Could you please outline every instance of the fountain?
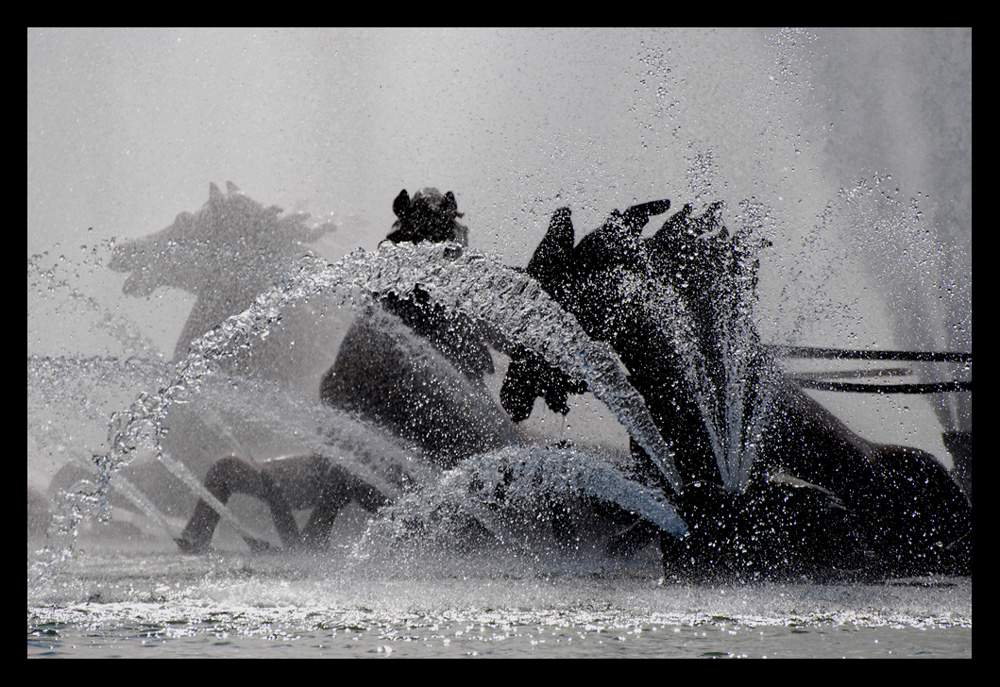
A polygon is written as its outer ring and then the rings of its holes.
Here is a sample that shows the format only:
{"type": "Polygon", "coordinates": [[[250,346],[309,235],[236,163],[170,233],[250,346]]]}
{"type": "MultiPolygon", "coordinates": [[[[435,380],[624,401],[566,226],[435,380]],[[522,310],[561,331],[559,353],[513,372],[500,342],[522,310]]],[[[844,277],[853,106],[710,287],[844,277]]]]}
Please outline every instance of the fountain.
{"type": "MultiPolygon", "coordinates": [[[[805,162],[786,170],[791,188],[776,195],[767,183],[750,191],[732,167],[739,136],[730,139],[679,112],[704,97],[688,85],[661,41],[646,40],[638,48],[639,81],[631,110],[639,122],[676,123],[664,139],[649,129],[644,145],[660,159],[683,139],[680,173],[666,162],[662,172],[687,181],[673,207],[696,207],[666,216],[699,218],[714,236],[723,219],[740,239],[736,282],[726,282],[718,318],[737,327],[722,338],[747,346],[747,351],[700,345],[697,330],[704,319],[679,297],[688,283],[664,277],[652,291],[646,283],[621,281],[616,303],[663,328],[681,357],[699,434],[697,455],[711,457],[693,469],[684,435],[665,429],[665,415],[651,406],[619,344],[595,333],[582,312],[567,305],[523,255],[538,243],[538,233],[490,247],[490,232],[509,225],[492,210],[473,212],[458,183],[454,185],[480,247],[387,244],[328,260],[315,255],[344,239],[342,228],[306,226],[301,215],[291,215],[285,227],[308,230],[289,240],[290,252],[253,247],[273,271],[247,270],[264,281],[229,303],[225,321],[199,297],[169,363],[147,336],[65,277],[66,262],[40,252],[29,259],[29,290],[48,296],[59,314],[93,313],[113,340],[113,354],[75,354],[70,347],[29,357],[29,476],[41,457],[60,462],[72,453],[80,468],[63,477],[60,499],[38,506],[56,512],[42,557],[29,557],[29,594],[42,599],[75,593],[61,571],[78,569],[80,536],[92,546],[168,549],[198,499],[213,500],[201,484],[211,463],[226,454],[242,455],[259,464],[290,452],[321,454],[391,497],[395,503],[372,520],[354,511],[341,514],[330,563],[353,570],[373,565],[398,571],[442,564],[432,549],[459,550],[460,570],[612,571],[634,566],[652,568],[694,524],[683,486],[707,465],[729,500],[749,492],[767,452],[766,429],[785,398],[771,352],[756,345],[756,328],[764,340],[795,344],[837,341],[841,348],[902,347],[942,350],[964,347],[961,337],[924,341],[865,330],[880,293],[892,274],[877,275],[878,285],[841,299],[843,262],[824,263],[832,239],[848,220],[877,227],[876,233],[929,236],[917,205],[898,202],[901,193],[883,174],[832,199],[797,232],[804,208],[789,208],[782,193],[820,199],[817,168],[805,162]],[[533,370],[576,394],[585,387],[601,436],[581,442],[576,436],[582,404],[570,393],[540,393],[555,413],[527,404],[529,430],[519,427],[498,446],[449,465],[436,464],[411,439],[313,401],[321,372],[333,362],[346,319],[390,294],[409,295],[419,286],[435,303],[485,326],[507,348],[488,386],[474,389],[457,374],[450,393],[492,409],[517,386],[494,387],[533,370]],[[666,533],[658,548],[639,535],[629,557],[604,549],[607,520],[596,523],[610,506],[666,533]],[[78,422],[52,422],[53,411],[70,398],[71,383],[79,386],[78,422]],[[469,521],[480,524],[500,559],[485,555],[466,534],[469,521]],[[116,412],[104,436],[81,436],[75,426],[101,427],[108,412],[116,412]],[[821,329],[848,323],[846,341],[821,329]],[[801,308],[801,292],[827,299],[801,308]],[[720,364],[720,350],[748,367],[720,364]],[[760,260],[760,305],[752,299],[760,260]],[[566,511],[587,514],[576,522],[561,515],[566,511]],[[197,313],[216,324],[193,323],[197,313]],[[315,244],[305,258],[301,243],[315,244]],[[527,274],[506,265],[528,265],[527,274]]],[[[673,193],[673,185],[630,188],[626,203],[591,196],[593,166],[576,185],[523,205],[540,232],[554,209],[568,205],[587,227],[601,223],[594,214],[673,193]]],[[[750,89],[798,113],[804,33],[781,32],[772,36],[779,92],[754,83],[750,89]]],[[[245,552],[239,539],[274,539],[270,518],[258,504],[211,504],[223,517],[220,551],[245,552]]],[[[85,266],[130,269],[135,293],[146,270],[122,263],[121,241],[87,248],[85,266]]],[[[969,414],[955,404],[940,407],[935,453],[947,461],[940,434],[972,437],[969,414]]],[[[418,341],[401,335],[395,344],[420,354],[443,380],[453,373],[418,341]]],[[[697,61],[708,59],[690,34],[678,34],[675,50],[697,61]]],[[[789,119],[766,119],[762,140],[784,142],[789,119]]],[[[942,272],[937,246],[913,243],[910,250],[942,272]]],[[[280,578],[291,569],[271,558],[246,564],[280,578]]],[[[945,323],[950,302],[943,299],[919,314],[945,323]]],[[[245,197],[233,186],[223,194],[213,186],[209,204],[245,197]]],[[[768,514],[771,501],[745,503],[749,520],[768,514]]],[[[819,491],[808,491],[807,508],[830,509],[819,491]]],[[[560,160],[531,184],[549,185],[556,167],[575,160],[560,160]]],[[[29,355],[38,311],[29,297],[29,355]]],[[[759,65],[762,46],[748,42],[743,53],[759,65]]],[[[800,127],[794,142],[799,156],[812,134],[800,127]]],[[[886,246],[869,239],[863,247],[890,253],[896,237],[886,246]]],[[[961,302],[963,284],[957,280],[946,295],[961,302]]],[[[280,211],[257,205],[253,212],[279,218],[280,211]]],[[[312,565],[293,559],[293,578],[312,565]]],[[[781,156],[772,150],[759,157],[767,164],[781,156]]],[[[187,226],[192,217],[181,215],[173,226],[187,226]]],[[[645,245],[654,246],[657,237],[636,237],[645,245]]],[[[875,403],[882,425],[889,411],[875,403]]],[[[213,276],[240,276],[215,267],[213,276]]],[[[966,334],[971,320],[957,311],[966,334]]],[[[188,239],[168,238],[172,250],[188,239]]],[[[703,492],[693,503],[713,502],[703,492]]]]}

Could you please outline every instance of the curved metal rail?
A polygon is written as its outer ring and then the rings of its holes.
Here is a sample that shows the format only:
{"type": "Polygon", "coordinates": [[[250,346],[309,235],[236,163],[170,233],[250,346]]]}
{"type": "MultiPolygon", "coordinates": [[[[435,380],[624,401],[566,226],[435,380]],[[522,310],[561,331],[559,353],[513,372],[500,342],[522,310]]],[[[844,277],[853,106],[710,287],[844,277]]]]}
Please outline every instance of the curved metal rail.
{"type": "MultiPolygon", "coordinates": [[[[972,364],[972,353],[883,350],[855,350],[805,346],[767,345],[768,351],[777,356],[788,358],[802,358],[929,362],[946,362],[972,364]]],[[[830,381],[821,377],[844,373],[831,373],[827,375],[820,373],[791,374],[791,378],[803,387],[809,389],[842,392],[916,394],[945,393],[972,391],[972,381],[960,381],[888,384],[830,381]]],[[[901,372],[900,368],[890,368],[884,371],[845,373],[854,376],[872,376],[880,374],[895,375],[901,372]]]]}

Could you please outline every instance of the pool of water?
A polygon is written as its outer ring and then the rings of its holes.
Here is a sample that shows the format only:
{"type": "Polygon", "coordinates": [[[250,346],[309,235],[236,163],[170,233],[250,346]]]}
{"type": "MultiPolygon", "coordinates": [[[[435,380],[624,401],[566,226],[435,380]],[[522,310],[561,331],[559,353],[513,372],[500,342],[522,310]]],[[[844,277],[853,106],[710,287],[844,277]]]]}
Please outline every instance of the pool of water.
{"type": "Polygon", "coordinates": [[[205,556],[188,556],[166,551],[116,551],[79,554],[49,575],[29,579],[27,614],[28,657],[536,657],[540,658],[663,657],[966,657],[972,657],[971,578],[932,578],[895,579],[876,584],[759,583],[755,584],[694,584],[661,579],[652,565],[594,572],[542,571],[515,564],[516,572],[504,572],[497,562],[406,566],[366,565],[334,553],[320,558],[216,552],[205,556]]]}

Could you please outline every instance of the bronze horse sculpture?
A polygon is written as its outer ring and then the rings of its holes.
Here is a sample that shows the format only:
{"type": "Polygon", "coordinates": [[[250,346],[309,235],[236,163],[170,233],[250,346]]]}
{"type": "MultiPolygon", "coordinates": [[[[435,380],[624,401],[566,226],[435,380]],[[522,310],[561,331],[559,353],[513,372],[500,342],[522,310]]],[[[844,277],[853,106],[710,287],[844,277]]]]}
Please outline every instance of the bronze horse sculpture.
{"type": "MultiPolygon", "coordinates": [[[[640,235],[650,216],[666,213],[670,201],[657,201],[614,212],[607,222],[575,244],[569,208],[557,210],[527,269],[547,293],[573,315],[592,338],[607,341],[614,348],[670,446],[686,484],[679,494],[662,483],[691,529],[687,538],[660,537],[666,570],[721,571],[733,574],[864,572],[878,575],[934,572],[971,573],[971,504],[935,457],[915,449],[875,444],[856,434],[780,372],[761,345],[744,301],[756,298],[757,244],[747,233],[731,236],[720,220],[720,203],[697,217],[689,205],[673,215],[648,239],[640,235]],[[728,490],[716,460],[705,405],[706,389],[710,410],[735,400],[722,391],[734,383],[733,365],[744,394],[757,397],[760,431],[736,439],[754,448],[756,459],[746,482],[728,490]],[[673,315],[685,315],[685,331],[671,330],[647,305],[670,291],[673,315]],[[702,361],[703,377],[693,380],[689,368],[693,360],[702,361]],[[738,341],[728,334],[738,323],[743,329],[738,341]]],[[[511,362],[500,401],[516,421],[529,415],[534,398],[542,396],[553,410],[565,412],[567,395],[579,392],[581,385],[529,354],[511,362]]],[[[641,449],[633,445],[634,459],[648,462],[641,449]]]]}

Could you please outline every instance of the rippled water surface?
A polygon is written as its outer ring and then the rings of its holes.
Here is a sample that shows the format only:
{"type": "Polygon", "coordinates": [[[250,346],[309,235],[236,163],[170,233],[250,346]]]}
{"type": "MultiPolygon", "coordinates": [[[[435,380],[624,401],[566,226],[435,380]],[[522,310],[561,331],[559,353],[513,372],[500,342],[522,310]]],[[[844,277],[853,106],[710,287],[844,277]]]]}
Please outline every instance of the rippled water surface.
{"type": "Polygon", "coordinates": [[[921,578],[860,585],[806,584],[701,585],[660,580],[652,566],[590,574],[529,572],[498,574],[495,561],[457,563],[444,569],[374,570],[327,560],[221,553],[196,557],[164,552],[88,554],[70,562],[64,571],[29,588],[27,623],[28,657],[511,657],[587,658],[630,657],[972,657],[971,579],[921,578]]]}

